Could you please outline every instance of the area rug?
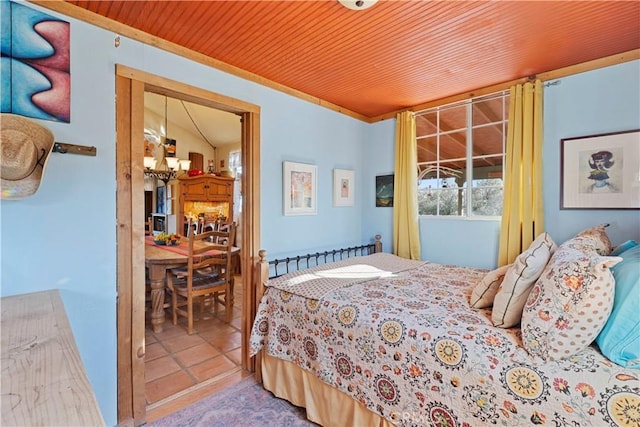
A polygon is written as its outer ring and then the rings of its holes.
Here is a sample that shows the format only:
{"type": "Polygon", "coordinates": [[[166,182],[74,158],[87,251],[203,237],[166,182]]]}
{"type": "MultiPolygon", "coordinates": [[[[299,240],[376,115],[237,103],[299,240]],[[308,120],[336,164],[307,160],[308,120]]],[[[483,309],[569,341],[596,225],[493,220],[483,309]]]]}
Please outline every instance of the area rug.
{"type": "Polygon", "coordinates": [[[183,409],[147,425],[153,427],[171,427],[188,426],[211,427],[252,427],[289,426],[293,427],[302,426],[316,426],[316,424],[307,420],[305,410],[295,406],[285,400],[277,398],[271,393],[263,388],[261,384],[256,384],[253,378],[247,378],[238,383],[210,396],[206,397],[183,409]]]}

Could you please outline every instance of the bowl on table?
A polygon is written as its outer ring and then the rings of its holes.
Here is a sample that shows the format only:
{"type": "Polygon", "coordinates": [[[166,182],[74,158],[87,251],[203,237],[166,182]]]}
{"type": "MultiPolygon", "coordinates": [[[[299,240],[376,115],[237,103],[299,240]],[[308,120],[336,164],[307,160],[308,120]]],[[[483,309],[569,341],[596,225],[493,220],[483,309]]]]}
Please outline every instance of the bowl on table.
{"type": "Polygon", "coordinates": [[[156,235],[153,240],[156,245],[158,245],[173,246],[178,244],[180,240],[179,236],[173,235],[170,236],[156,235]]]}

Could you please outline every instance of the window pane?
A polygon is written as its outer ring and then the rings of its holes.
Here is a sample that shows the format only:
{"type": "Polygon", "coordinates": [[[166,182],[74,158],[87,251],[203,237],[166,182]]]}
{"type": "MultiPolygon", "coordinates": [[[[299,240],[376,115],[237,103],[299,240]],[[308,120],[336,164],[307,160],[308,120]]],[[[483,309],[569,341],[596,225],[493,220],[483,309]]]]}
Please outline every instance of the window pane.
{"type": "Polygon", "coordinates": [[[432,162],[436,162],[437,158],[437,146],[436,144],[437,140],[436,135],[417,139],[417,151],[418,163],[432,162]]]}
{"type": "Polygon", "coordinates": [[[503,152],[503,136],[502,123],[480,127],[473,128],[473,156],[480,156],[502,154],[503,152]]]}
{"type": "Polygon", "coordinates": [[[463,202],[462,193],[456,186],[455,188],[429,189],[420,189],[418,192],[418,199],[419,215],[457,216],[462,214],[463,206],[460,204],[463,202]]]}
{"type": "Polygon", "coordinates": [[[451,133],[441,134],[440,137],[440,161],[455,160],[461,161],[461,167],[465,167],[466,151],[466,145],[467,141],[466,130],[462,130],[451,133]]]}
{"type": "MultiPolygon", "coordinates": [[[[474,101],[472,113],[473,121],[473,126],[474,126],[502,121],[504,115],[503,112],[503,97],[499,97],[486,100],[478,101],[474,101]]],[[[504,105],[508,105],[508,99],[507,99],[504,105]]]]}
{"type": "Polygon", "coordinates": [[[467,126],[467,112],[466,114],[467,106],[465,105],[461,105],[457,106],[444,108],[440,111],[439,128],[440,133],[447,132],[452,130],[456,130],[465,129],[467,126]]]}
{"type": "Polygon", "coordinates": [[[417,136],[428,135],[434,135],[437,130],[437,111],[430,112],[416,116],[416,132],[417,136]]]}
{"type": "Polygon", "coordinates": [[[503,185],[501,179],[478,179],[473,181],[472,196],[472,215],[493,216],[499,216],[502,214],[503,198],[503,185]]]}

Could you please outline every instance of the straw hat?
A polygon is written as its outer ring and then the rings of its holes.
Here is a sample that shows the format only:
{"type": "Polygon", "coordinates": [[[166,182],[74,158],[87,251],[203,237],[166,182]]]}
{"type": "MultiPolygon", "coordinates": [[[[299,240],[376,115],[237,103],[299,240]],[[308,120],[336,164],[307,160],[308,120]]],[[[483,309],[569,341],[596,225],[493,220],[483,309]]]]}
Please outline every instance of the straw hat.
{"type": "Polygon", "coordinates": [[[22,116],[11,114],[0,114],[0,158],[1,192],[1,199],[17,199],[29,196],[36,192],[40,184],[47,160],[54,144],[54,137],[51,131],[35,122],[22,116]]]}

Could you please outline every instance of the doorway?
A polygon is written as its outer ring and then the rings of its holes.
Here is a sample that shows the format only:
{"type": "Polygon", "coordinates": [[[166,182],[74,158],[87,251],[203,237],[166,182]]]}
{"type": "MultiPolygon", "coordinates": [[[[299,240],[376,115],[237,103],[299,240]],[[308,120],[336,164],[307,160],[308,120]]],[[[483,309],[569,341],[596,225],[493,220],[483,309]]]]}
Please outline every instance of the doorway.
{"type": "Polygon", "coordinates": [[[117,231],[117,282],[118,302],[117,306],[118,342],[118,423],[124,425],[141,425],[145,423],[146,409],[144,363],[145,359],[144,310],[145,299],[144,284],[144,180],[143,176],[144,138],[143,132],[144,110],[144,91],[152,92],[237,114],[242,118],[241,159],[243,174],[241,185],[243,197],[241,219],[245,229],[242,235],[241,269],[245,283],[242,305],[242,368],[251,372],[255,371],[254,361],[248,358],[248,340],[252,320],[255,316],[255,271],[253,267],[258,258],[260,227],[259,167],[260,161],[260,142],[259,134],[260,110],[258,106],[117,64],[116,71],[116,123],[117,231]]]}
{"type": "MultiPolygon", "coordinates": [[[[144,118],[145,160],[150,170],[145,172],[145,193],[158,194],[156,202],[145,200],[145,209],[159,207],[149,214],[152,218],[161,217],[164,223],[158,229],[153,222],[153,235],[160,232],[177,233],[186,237],[201,220],[222,221],[235,224],[236,241],[232,245],[242,250],[240,243],[242,233],[240,188],[242,176],[240,163],[241,145],[241,119],[237,114],[145,91],[144,98],[144,118]],[[231,205],[226,201],[182,201],[183,183],[201,182],[201,174],[206,172],[210,176],[232,178],[233,198],[231,205]],[[166,172],[168,166],[164,158],[171,153],[181,166],[173,177],[166,172]]],[[[147,301],[145,321],[145,391],[147,406],[147,421],[153,421],[189,404],[214,390],[221,380],[234,376],[240,380],[249,375],[242,367],[242,296],[245,283],[239,269],[234,274],[231,320],[226,320],[226,307],[209,307],[195,311],[195,328],[191,336],[186,333],[185,318],[179,318],[177,326],[172,324],[170,301],[165,298],[164,321],[161,331],[153,325],[150,288],[147,283],[147,301]]]]}

